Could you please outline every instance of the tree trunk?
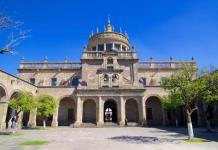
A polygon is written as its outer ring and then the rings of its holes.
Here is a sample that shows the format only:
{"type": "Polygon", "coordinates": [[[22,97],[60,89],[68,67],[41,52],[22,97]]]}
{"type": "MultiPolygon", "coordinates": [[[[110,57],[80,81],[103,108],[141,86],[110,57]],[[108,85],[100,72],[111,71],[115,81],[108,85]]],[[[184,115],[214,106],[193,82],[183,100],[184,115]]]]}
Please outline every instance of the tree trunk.
{"type": "Polygon", "coordinates": [[[46,119],[44,117],[43,122],[43,127],[45,130],[46,126],[46,119]]]}
{"type": "Polygon", "coordinates": [[[193,129],[191,116],[191,112],[188,111],[190,110],[186,110],[187,117],[187,121],[188,133],[188,137],[189,139],[194,138],[194,134],[193,129]]]}

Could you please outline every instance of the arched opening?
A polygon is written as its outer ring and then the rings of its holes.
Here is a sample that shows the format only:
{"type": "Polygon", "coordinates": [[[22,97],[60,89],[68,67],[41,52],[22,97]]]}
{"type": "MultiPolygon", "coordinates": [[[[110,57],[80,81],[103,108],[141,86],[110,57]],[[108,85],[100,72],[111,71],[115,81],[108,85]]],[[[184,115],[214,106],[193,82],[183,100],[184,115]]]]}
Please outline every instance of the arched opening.
{"type": "Polygon", "coordinates": [[[163,123],[163,110],[161,101],[158,97],[152,96],[150,97],[146,100],[146,117],[148,125],[162,125],[163,123]]]}
{"type": "Polygon", "coordinates": [[[76,106],[74,100],[70,97],[66,97],[62,99],[59,104],[58,117],[58,125],[61,126],[67,126],[75,122],[75,116],[76,106]]]}
{"type": "Polygon", "coordinates": [[[96,123],[96,104],[94,100],[86,100],[83,105],[83,122],[86,123],[96,123]]]}
{"type": "MultiPolygon", "coordinates": [[[[27,126],[29,119],[29,112],[23,112],[23,116],[20,112],[18,120],[19,126],[27,126]]],[[[16,111],[14,110],[9,106],[8,106],[6,118],[6,128],[8,128],[11,124],[11,120],[13,116],[15,116],[16,111]]],[[[19,97],[20,93],[18,92],[14,92],[11,96],[9,100],[11,99],[15,99],[19,97]]]]}
{"type": "Polygon", "coordinates": [[[6,92],[4,88],[0,86],[0,101],[2,101],[6,96],[6,92]]]}
{"type": "Polygon", "coordinates": [[[133,99],[129,99],[128,101],[127,99],[125,106],[126,114],[126,118],[128,122],[138,122],[139,120],[139,114],[137,101],[133,99]]]}
{"type": "Polygon", "coordinates": [[[105,102],[104,105],[104,122],[117,122],[117,106],[116,102],[112,100],[109,100],[105,102]]]}

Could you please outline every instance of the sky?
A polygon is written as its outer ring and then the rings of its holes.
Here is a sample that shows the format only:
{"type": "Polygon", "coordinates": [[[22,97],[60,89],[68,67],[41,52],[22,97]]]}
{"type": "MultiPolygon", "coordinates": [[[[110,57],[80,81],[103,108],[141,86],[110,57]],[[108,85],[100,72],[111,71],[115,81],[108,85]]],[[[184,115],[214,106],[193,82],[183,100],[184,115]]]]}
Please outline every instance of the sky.
{"type": "MultiPolygon", "coordinates": [[[[87,44],[89,36],[93,29],[94,33],[97,27],[102,31],[109,15],[111,22],[118,32],[120,27],[128,33],[130,43],[136,48],[140,60],[145,61],[152,57],[155,61],[168,61],[171,56],[175,60],[182,60],[189,61],[193,55],[199,67],[202,68],[211,65],[218,67],[218,0],[127,0],[62,0],[0,0],[0,14],[9,16],[14,20],[24,22],[19,30],[31,30],[27,39],[23,40],[20,44],[15,47],[17,53],[13,55],[9,54],[0,55],[0,69],[15,75],[20,61],[24,57],[26,61],[43,61],[46,55],[49,61],[63,61],[66,57],[71,61],[79,61],[81,58],[83,46],[87,44]]],[[[3,48],[7,40],[10,30],[4,30],[0,32],[0,48],[3,48]]],[[[15,33],[19,31],[12,31],[15,33]]]]}

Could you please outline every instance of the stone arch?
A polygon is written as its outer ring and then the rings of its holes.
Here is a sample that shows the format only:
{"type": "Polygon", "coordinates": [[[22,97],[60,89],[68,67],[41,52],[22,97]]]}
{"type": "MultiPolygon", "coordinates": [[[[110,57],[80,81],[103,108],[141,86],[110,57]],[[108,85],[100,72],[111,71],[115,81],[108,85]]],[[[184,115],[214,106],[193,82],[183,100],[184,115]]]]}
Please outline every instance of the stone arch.
{"type": "Polygon", "coordinates": [[[92,99],[87,99],[89,100],[85,100],[83,104],[83,116],[82,121],[85,123],[96,123],[96,102],[92,99]]]}
{"type": "Polygon", "coordinates": [[[104,122],[112,122],[117,123],[118,119],[118,111],[117,106],[118,108],[116,101],[112,99],[108,99],[110,100],[106,100],[104,103],[104,122]]]}
{"type": "Polygon", "coordinates": [[[75,122],[76,106],[74,99],[71,97],[66,97],[62,98],[59,102],[58,115],[58,125],[61,126],[67,126],[75,122]]]}
{"type": "Polygon", "coordinates": [[[7,91],[5,87],[1,84],[0,85],[0,102],[5,101],[6,101],[7,93],[7,91]]]}
{"type": "Polygon", "coordinates": [[[146,105],[145,103],[146,109],[146,117],[148,125],[163,125],[163,118],[164,114],[162,113],[164,113],[161,99],[159,96],[149,96],[146,100],[146,105]]]}
{"type": "Polygon", "coordinates": [[[128,122],[138,122],[139,120],[139,115],[138,104],[136,100],[134,99],[128,99],[127,101],[126,99],[125,108],[126,114],[126,118],[128,122]]]}
{"type": "MultiPolygon", "coordinates": [[[[16,112],[17,111],[13,110],[10,106],[8,106],[7,110],[6,121],[5,119],[6,124],[6,128],[8,128],[11,122],[12,116],[14,116],[16,112]]],[[[25,117],[23,120],[23,115],[24,114],[20,113],[18,122],[19,126],[20,126],[24,125],[22,124],[27,125],[26,121],[27,123],[29,119],[28,116],[27,118],[25,117]]],[[[14,90],[11,94],[9,98],[9,101],[14,98],[18,98],[19,95],[21,91],[19,90],[14,90]]],[[[29,115],[26,113],[25,112],[25,116],[29,115]]]]}

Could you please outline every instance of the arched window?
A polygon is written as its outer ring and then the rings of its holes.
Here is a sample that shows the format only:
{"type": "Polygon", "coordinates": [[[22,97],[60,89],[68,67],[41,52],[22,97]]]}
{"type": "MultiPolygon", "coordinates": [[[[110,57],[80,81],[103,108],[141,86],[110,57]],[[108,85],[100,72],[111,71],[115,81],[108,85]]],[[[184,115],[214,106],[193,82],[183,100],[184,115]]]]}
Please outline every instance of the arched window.
{"type": "Polygon", "coordinates": [[[109,77],[106,73],[103,78],[104,81],[109,81],[109,77]]]}

